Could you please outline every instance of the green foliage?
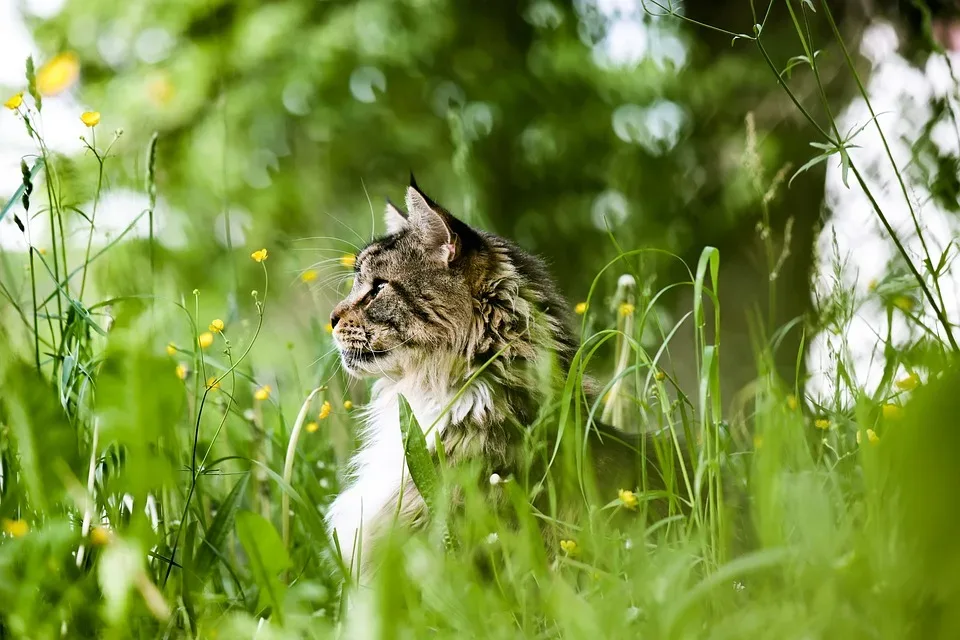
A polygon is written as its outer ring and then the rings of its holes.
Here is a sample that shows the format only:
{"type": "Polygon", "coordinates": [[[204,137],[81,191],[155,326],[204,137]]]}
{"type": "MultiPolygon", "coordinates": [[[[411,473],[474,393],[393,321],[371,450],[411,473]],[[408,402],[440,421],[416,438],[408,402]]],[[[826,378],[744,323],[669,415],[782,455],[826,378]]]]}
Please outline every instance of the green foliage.
{"type": "MultiPolygon", "coordinates": [[[[50,47],[67,38],[84,61],[84,96],[128,129],[122,145],[90,132],[83,159],[54,158],[43,145],[40,93],[29,65],[31,100],[21,114],[40,155],[3,212],[25,225],[49,216],[52,251],[0,255],[0,625],[1,637],[332,637],[345,629],[363,637],[701,637],[952,637],[960,632],[957,527],[951,488],[960,483],[956,356],[948,321],[907,346],[887,336],[883,380],[873,390],[857,387],[838,348],[837,397],[824,406],[804,397],[799,358],[784,341],[807,326],[842,326],[857,301],[839,286],[815,316],[778,324],[777,280],[789,243],[770,240],[787,149],[810,149],[793,126],[758,137],[754,117],[740,124],[763,86],[781,88],[825,153],[801,168],[796,185],[836,155],[862,185],[847,150],[862,128],[841,137],[829,113],[832,94],[814,38],[839,31],[830,8],[804,0],[775,17],[731,13],[758,30],[700,32],[690,16],[658,2],[664,32],[689,46],[690,65],[678,73],[647,59],[632,70],[598,67],[590,59],[597,16],[579,4],[414,2],[131,3],[68,3],[62,15],[35,28],[50,47]],[[402,399],[400,425],[411,478],[425,497],[435,526],[388,535],[370,588],[358,588],[330,542],[322,519],[358,430],[357,412],[370,392],[341,373],[324,326],[337,286],[348,279],[353,243],[368,236],[369,193],[390,192],[409,166],[462,216],[557,257],[559,279],[584,296],[581,346],[568,373],[544,363],[545,402],[524,434],[518,473],[508,478],[478,478],[471,464],[453,470],[430,454],[431,425],[420,426],[402,399]],[[583,474],[584,436],[601,413],[656,429],[659,458],[683,439],[694,447],[693,466],[667,467],[669,513],[653,514],[648,487],[590,486],[583,474]],[[763,230],[769,307],[754,326],[755,359],[721,341],[720,323],[735,315],[719,293],[723,270],[736,253],[719,241],[757,223],[763,230]],[[177,43],[162,60],[119,64],[79,27],[97,21],[118,32],[160,28],[177,43]],[[146,206],[126,219],[150,227],[138,240],[124,233],[92,243],[99,197],[112,186],[146,183],[146,206]],[[687,111],[689,127],[672,146],[644,144],[633,114],[662,94],[687,111]],[[246,239],[210,240],[215,217],[239,203],[255,214],[246,239]],[[163,199],[186,211],[187,246],[164,246],[156,206],[163,199]],[[590,219],[598,199],[621,193],[631,220],[607,234],[590,219]],[[751,384],[732,406],[723,395],[727,361],[750,368],[751,384]],[[604,506],[570,513],[563,500],[595,490],[604,506]],[[594,371],[601,371],[602,399],[588,407],[579,389],[594,371]],[[737,50],[713,60],[707,42],[712,33],[737,50]],[[801,81],[825,105],[821,114],[798,99],[801,81]],[[71,246],[63,223],[78,222],[88,240],[71,246]],[[682,299],[688,311],[670,319],[666,298],[682,299]],[[633,276],[636,288],[612,286],[624,272],[633,276]],[[682,368],[694,371],[692,387],[679,383],[682,368]],[[746,160],[730,162],[730,149],[743,147],[746,160]],[[295,239],[325,232],[311,248],[295,239]],[[794,380],[778,374],[785,353],[794,380]],[[313,399],[327,403],[319,414],[308,414],[313,399]],[[74,204],[93,194],[90,211],[74,204]],[[269,258],[249,260],[263,246],[269,258]]],[[[889,313],[916,327],[915,299],[945,313],[938,282],[951,258],[929,254],[878,282],[875,293],[889,313]]],[[[791,192],[792,215],[818,217],[819,191],[791,192]]],[[[943,168],[931,175],[947,198],[952,188],[943,168]]]]}

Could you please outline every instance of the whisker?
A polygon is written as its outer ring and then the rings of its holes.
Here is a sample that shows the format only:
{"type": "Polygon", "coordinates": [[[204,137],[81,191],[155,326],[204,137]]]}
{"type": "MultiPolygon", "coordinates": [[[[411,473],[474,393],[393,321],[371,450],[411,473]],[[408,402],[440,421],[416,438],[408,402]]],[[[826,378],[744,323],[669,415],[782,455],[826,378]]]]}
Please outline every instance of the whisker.
{"type": "Polygon", "coordinates": [[[376,226],[374,210],[372,204],[369,193],[361,176],[361,184],[367,200],[370,211],[371,219],[371,236],[370,243],[374,240],[376,233],[376,226]]]}
{"type": "Polygon", "coordinates": [[[328,213],[323,214],[327,216],[345,228],[349,231],[359,239],[362,244],[368,242],[355,230],[347,224],[328,213]]]}
{"type": "Polygon", "coordinates": [[[328,236],[312,236],[294,239],[292,240],[295,242],[311,240],[326,240],[343,243],[352,247],[357,251],[360,252],[360,247],[346,240],[339,238],[328,236]]]}

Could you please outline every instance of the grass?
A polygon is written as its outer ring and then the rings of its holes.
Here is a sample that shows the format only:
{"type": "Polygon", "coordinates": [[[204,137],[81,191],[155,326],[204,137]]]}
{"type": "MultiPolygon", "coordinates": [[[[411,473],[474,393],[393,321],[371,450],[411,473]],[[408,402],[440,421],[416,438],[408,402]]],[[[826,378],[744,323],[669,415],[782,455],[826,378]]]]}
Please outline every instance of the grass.
{"type": "MultiPolygon", "coordinates": [[[[237,248],[230,255],[239,285],[254,292],[231,303],[215,281],[188,295],[174,284],[175,257],[162,253],[153,239],[116,238],[98,249],[69,250],[62,223],[72,209],[57,166],[31,123],[40,157],[23,171],[24,187],[2,214],[16,216],[31,246],[28,256],[3,254],[0,370],[0,637],[328,637],[346,630],[363,637],[870,637],[955,637],[959,630],[957,519],[951,488],[960,485],[956,348],[939,285],[942,269],[929,253],[916,265],[904,251],[904,275],[874,293],[885,301],[889,319],[917,326],[922,338],[906,347],[878,328],[885,350],[884,377],[875,388],[863,388],[849,373],[849,356],[838,341],[835,397],[828,403],[803,396],[803,380],[780,380],[772,358],[785,332],[841,331],[859,302],[842,287],[843,264],[837,260],[834,289],[815,316],[775,328],[758,312],[755,357],[757,376],[740,411],[723,415],[719,358],[743,358],[720,345],[719,252],[707,247],[685,279],[655,293],[611,284],[622,272],[646,282],[636,267],[644,251],[612,246],[609,263],[590,287],[581,331],[583,343],[570,372],[543,372],[550,393],[524,443],[526,466],[514,477],[477,483],[474,468],[452,468],[425,455],[430,426],[404,420],[413,479],[431,499],[432,525],[420,533],[393,531],[374,584],[359,591],[322,524],[322,512],[337,490],[338,472],[354,444],[355,412],[369,392],[340,373],[323,322],[329,289],[348,276],[337,242],[327,242],[314,282],[270,289],[269,282],[303,270],[294,257],[271,249],[265,261],[237,248]],[[564,481],[581,481],[580,444],[593,416],[662,429],[665,451],[682,437],[697,444],[693,467],[673,469],[674,507],[664,519],[647,512],[648,493],[641,487],[598,487],[607,504],[572,521],[556,509],[535,510],[532,498],[545,494],[549,506],[564,481]],[[669,348],[680,340],[694,340],[698,378],[694,394],[676,385],[669,348]],[[672,326],[662,326],[655,309],[663,294],[683,289],[693,310],[672,326]],[[583,374],[600,371],[610,398],[590,406],[579,391],[583,374]],[[53,249],[43,254],[29,235],[39,215],[49,218],[53,249]],[[462,509],[448,509],[452,486],[462,486],[462,509]],[[569,447],[547,448],[545,433],[554,430],[569,447]],[[549,460],[561,474],[545,478],[534,471],[549,460]],[[560,543],[545,545],[539,531],[546,525],[560,543]],[[901,302],[919,290],[923,309],[901,302]],[[620,489],[634,490],[638,503],[623,498],[620,489]],[[679,509],[683,500],[696,504],[688,516],[679,509]],[[128,273],[144,274],[131,288],[128,273]]],[[[825,103],[826,127],[796,103],[825,141],[821,161],[836,157],[865,186],[825,103]]],[[[809,71],[817,75],[817,59],[805,20],[833,18],[796,2],[790,9],[809,71]]],[[[768,180],[749,147],[761,222],[769,231],[768,194],[784,185],[785,168],[768,180]]],[[[790,245],[764,235],[771,293],[790,245]]],[[[146,151],[147,218],[153,222],[156,137],[146,151]]],[[[98,199],[112,157],[90,137],[98,199]]],[[[40,121],[39,99],[22,107],[25,124],[40,121]]],[[[752,35],[730,33],[762,49],[762,27],[752,35]]],[[[771,61],[772,77],[795,99],[771,61]]],[[[917,232],[923,235],[922,218],[910,205],[917,232]]],[[[93,238],[95,213],[83,214],[93,238]]]]}

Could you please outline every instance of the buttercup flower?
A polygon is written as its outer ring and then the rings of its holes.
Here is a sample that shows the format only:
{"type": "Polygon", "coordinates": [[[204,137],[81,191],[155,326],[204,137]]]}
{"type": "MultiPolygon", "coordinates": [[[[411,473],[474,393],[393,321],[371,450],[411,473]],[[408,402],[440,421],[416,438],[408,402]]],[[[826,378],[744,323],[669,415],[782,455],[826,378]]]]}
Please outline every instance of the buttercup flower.
{"type": "Polygon", "coordinates": [[[920,377],[916,374],[911,374],[906,377],[896,381],[895,385],[898,389],[907,391],[915,389],[920,383],[920,377]]]}
{"type": "Polygon", "coordinates": [[[300,279],[302,282],[307,283],[315,281],[318,277],[318,272],[312,269],[308,269],[301,274],[300,279]]]}
{"type": "Polygon", "coordinates": [[[166,351],[168,355],[172,356],[176,354],[177,353],[177,349],[174,343],[170,342],[166,347],[166,351]]]}
{"type": "Polygon", "coordinates": [[[112,535],[110,531],[105,527],[98,527],[93,528],[89,533],[91,543],[95,545],[102,546],[107,544],[111,541],[112,535]]]}
{"type": "Polygon", "coordinates": [[[819,418],[815,420],[814,425],[817,429],[826,430],[830,428],[831,424],[829,420],[825,418],[819,418]]]}
{"type": "MultiPolygon", "coordinates": [[[[868,441],[870,444],[874,444],[878,443],[880,439],[873,429],[867,429],[866,432],[868,441]]],[[[861,432],[858,430],[856,434],[856,440],[858,445],[861,444],[861,432]]]]}
{"type": "Polygon", "coordinates": [[[330,414],[332,410],[331,405],[329,401],[325,401],[322,405],[318,416],[318,420],[323,420],[327,418],[330,414]]]}
{"type": "Polygon", "coordinates": [[[346,400],[343,404],[344,409],[349,411],[353,408],[353,404],[351,400],[346,400]]]}
{"type": "Polygon", "coordinates": [[[902,416],[903,411],[901,407],[897,405],[893,404],[884,404],[881,409],[883,417],[887,419],[896,419],[902,416]]]}
{"type": "Polygon", "coordinates": [[[305,426],[305,430],[309,433],[313,433],[317,431],[319,427],[318,423],[316,422],[310,422],[305,426]]]}
{"type": "Polygon", "coordinates": [[[224,328],[224,324],[222,320],[218,318],[213,320],[208,327],[210,332],[217,333],[221,333],[224,328]]]}
{"type": "Polygon", "coordinates": [[[78,79],[80,66],[78,56],[72,52],[68,52],[57,55],[41,67],[36,74],[36,87],[41,94],[51,96],[58,94],[71,86],[78,79]]]}
{"type": "Polygon", "coordinates": [[[3,519],[2,524],[2,528],[3,532],[13,537],[24,537],[29,531],[29,526],[27,522],[19,519],[15,520],[7,519],[3,519]]]}
{"type": "Polygon", "coordinates": [[[622,303],[619,307],[618,311],[620,316],[624,317],[629,316],[633,314],[635,310],[635,306],[630,303],[622,303]]]}
{"type": "Polygon", "coordinates": [[[252,252],[251,257],[255,262],[260,263],[264,262],[268,257],[268,253],[266,248],[252,252]]]}
{"type": "Polygon", "coordinates": [[[207,382],[207,388],[212,390],[219,389],[221,385],[216,376],[211,376],[207,382]]]}
{"type": "Polygon", "coordinates": [[[356,260],[356,256],[353,254],[344,254],[340,259],[340,264],[347,268],[351,268],[355,266],[356,260]]]}
{"type": "Polygon", "coordinates": [[[666,378],[666,374],[663,371],[657,370],[654,376],[657,381],[662,381],[666,378]]]}
{"type": "Polygon", "coordinates": [[[185,380],[187,376],[188,372],[187,366],[181,363],[176,365],[176,376],[182,380],[185,380]]]}
{"type": "Polygon", "coordinates": [[[213,344],[214,338],[213,334],[210,332],[203,332],[198,338],[198,343],[201,348],[206,348],[213,344]]]}
{"type": "Polygon", "coordinates": [[[798,402],[797,397],[791,394],[787,396],[786,401],[787,406],[791,410],[796,410],[798,406],[798,402]]]}
{"type": "Polygon", "coordinates": [[[99,124],[101,119],[101,112],[93,111],[91,112],[85,112],[81,114],[80,118],[83,123],[88,127],[93,127],[99,124]]]}
{"type": "Polygon", "coordinates": [[[580,302],[575,305],[574,310],[577,315],[582,315],[586,312],[587,308],[587,302],[580,302]]]}
{"type": "Polygon", "coordinates": [[[575,540],[560,540],[560,547],[568,556],[573,557],[579,555],[579,548],[575,540]]]}
{"type": "Polygon", "coordinates": [[[259,401],[263,401],[267,400],[270,396],[272,389],[270,385],[264,385],[256,390],[254,394],[255,400],[259,401]]]}
{"type": "Polygon", "coordinates": [[[3,103],[5,107],[11,110],[16,110],[22,105],[23,101],[23,91],[13,95],[8,100],[3,103]]]}
{"type": "Polygon", "coordinates": [[[624,507],[628,509],[636,509],[639,501],[635,493],[629,490],[619,489],[618,496],[624,507]]]}
{"type": "Polygon", "coordinates": [[[903,311],[908,312],[912,310],[914,306],[914,300],[906,296],[897,296],[893,301],[894,306],[895,306],[903,311]]]}

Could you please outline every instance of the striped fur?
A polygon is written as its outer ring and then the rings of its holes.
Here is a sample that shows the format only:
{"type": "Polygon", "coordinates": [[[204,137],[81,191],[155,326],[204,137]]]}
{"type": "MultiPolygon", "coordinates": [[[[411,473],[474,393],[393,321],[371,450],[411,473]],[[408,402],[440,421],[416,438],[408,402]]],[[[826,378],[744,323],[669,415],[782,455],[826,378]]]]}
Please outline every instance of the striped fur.
{"type": "Polygon", "coordinates": [[[398,394],[404,394],[424,430],[435,424],[449,461],[481,459],[488,472],[509,473],[518,452],[520,435],[514,425],[530,424],[541,402],[543,365],[555,363],[564,375],[578,346],[567,305],[542,262],[504,238],[472,228],[459,221],[412,185],[407,192],[405,213],[388,204],[386,214],[388,234],[372,242],[357,255],[354,289],[333,311],[331,322],[344,367],[354,376],[377,378],[364,422],[361,447],[350,463],[345,488],[327,511],[328,525],[337,532],[345,562],[350,563],[362,542],[362,573],[369,569],[370,549],[377,537],[392,520],[400,500],[400,521],[412,525],[422,520],[425,508],[406,471],[400,434],[398,394]],[[485,364],[483,372],[458,396],[467,381],[485,364]]]}

